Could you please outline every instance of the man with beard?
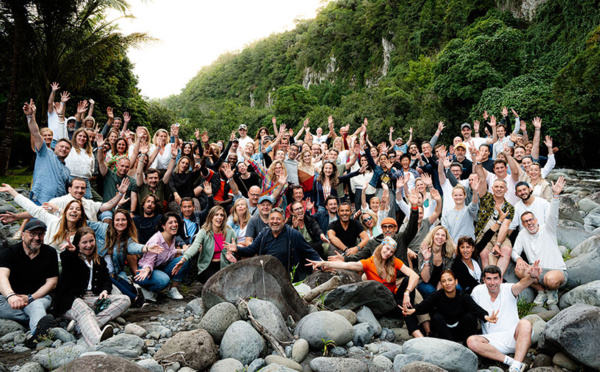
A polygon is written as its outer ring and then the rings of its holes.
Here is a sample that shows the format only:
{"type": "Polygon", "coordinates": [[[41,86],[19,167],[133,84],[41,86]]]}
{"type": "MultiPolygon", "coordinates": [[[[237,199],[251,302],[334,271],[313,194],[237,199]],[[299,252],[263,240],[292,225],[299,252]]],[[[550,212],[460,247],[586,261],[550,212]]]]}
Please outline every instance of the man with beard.
{"type": "Polygon", "coordinates": [[[461,165],[462,169],[462,174],[461,179],[468,179],[470,174],[472,173],[473,167],[473,162],[466,158],[467,151],[467,147],[465,143],[461,142],[455,145],[455,161],[461,165]]]}
{"type": "Polygon", "coordinates": [[[344,202],[340,206],[338,211],[339,215],[339,219],[333,222],[329,225],[327,234],[330,241],[330,247],[329,254],[333,254],[334,250],[341,252],[345,255],[358,253],[361,248],[365,247],[365,246],[369,240],[368,235],[359,221],[351,218],[351,206],[348,202],[344,202]]]}
{"type": "Polygon", "coordinates": [[[192,197],[186,197],[182,199],[181,206],[181,216],[183,223],[183,236],[177,238],[177,245],[191,245],[196,235],[204,224],[209,212],[215,204],[212,194],[212,187],[210,182],[205,181],[203,185],[203,190],[208,200],[206,208],[199,212],[194,212],[194,203],[192,197]]]}
{"type": "MultiPolygon", "coordinates": [[[[492,138],[472,137],[472,131],[470,123],[463,123],[461,126],[461,132],[463,136],[463,141],[466,145],[470,147],[465,155],[470,161],[474,160],[470,158],[472,149],[477,150],[482,144],[491,145],[497,141],[496,122],[496,118],[493,116],[491,116],[489,124],[492,129],[493,133],[492,138]]],[[[479,129],[479,122],[475,120],[475,127],[479,129]]]]}
{"type": "Polygon", "coordinates": [[[514,205],[515,211],[515,215],[509,227],[509,235],[516,230],[521,232],[522,228],[520,225],[521,217],[525,212],[530,212],[537,216],[539,224],[542,225],[545,223],[545,219],[547,215],[547,211],[550,206],[550,203],[541,197],[536,197],[532,194],[533,190],[527,182],[521,181],[516,184],[516,195],[521,199],[514,205]]]}
{"type": "Polygon", "coordinates": [[[557,240],[557,229],[559,209],[559,196],[565,185],[564,177],[560,177],[552,186],[553,196],[545,223],[540,224],[537,217],[541,215],[529,211],[525,212],[519,217],[523,227],[516,240],[512,252],[511,257],[516,263],[515,273],[519,278],[523,278],[534,262],[539,263],[542,271],[538,278],[530,286],[539,292],[534,300],[535,304],[542,306],[547,298],[547,305],[556,305],[558,301],[558,289],[566,284],[568,276],[566,268],[557,240]],[[521,258],[521,252],[524,252],[528,262],[521,258]]]}
{"type": "Polygon", "coordinates": [[[142,213],[133,217],[133,220],[138,233],[138,243],[142,244],[146,244],[149,239],[157,232],[157,224],[163,214],[156,214],[156,205],[159,199],[155,194],[148,194],[141,202],[142,213]]]}
{"type": "MultiPolygon", "coordinates": [[[[332,222],[337,221],[339,217],[338,214],[339,201],[336,196],[329,195],[325,200],[325,211],[319,211],[313,216],[319,225],[322,231],[327,231],[329,226],[332,222]]],[[[311,202],[307,207],[315,205],[311,202]]]]}
{"type": "Polygon", "coordinates": [[[290,206],[291,218],[288,217],[287,225],[291,226],[297,231],[301,232],[306,241],[312,246],[314,250],[318,252],[321,257],[327,257],[328,245],[329,241],[319,226],[316,220],[310,215],[305,213],[304,203],[300,199],[292,202],[290,206]]]}
{"type": "Polygon", "coordinates": [[[256,255],[272,255],[280,261],[289,273],[294,273],[294,277],[292,281],[302,280],[309,274],[305,268],[308,259],[315,261],[322,261],[318,254],[304,238],[300,232],[285,224],[284,211],[280,208],[274,208],[269,211],[268,218],[268,227],[261,231],[248,247],[238,246],[234,243],[224,243],[228,251],[233,252],[237,252],[240,256],[249,257],[256,255]]]}
{"type": "MultiPolygon", "coordinates": [[[[178,150],[177,146],[171,146],[171,158],[166,171],[161,180],[159,171],[154,168],[147,168],[144,181],[144,163],[148,158],[149,146],[143,146],[140,150],[138,165],[136,172],[136,185],[138,189],[138,196],[140,200],[144,200],[146,196],[151,194],[157,197],[155,205],[157,215],[160,214],[165,210],[166,204],[165,198],[168,194],[168,187],[171,176],[176,164],[176,159],[178,150]]],[[[138,214],[142,214],[143,205],[140,205],[138,209],[138,214]]]]}
{"type": "Polygon", "coordinates": [[[471,296],[476,303],[488,312],[489,317],[487,322],[482,322],[482,335],[472,335],[467,340],[467,346],[477,354],[486,358],[504,363],[509,366],[509,372],[522,372],[525,367],[523,361],[531,344],[532,330],[531,322],[525,319],[520,320],[518,315],[517,300],[518,295],[540,277],[542,270],[537,261],[526,270],[523,278],[517,283],[502,283],[502,274],[499,267],[492,265],[486,267],[482,272],[484,284],[477,285],[473,290],[471,296]],[[514,353],[514,359],[506,355],[514,353]]]}
{"type": "Polygon", "coordinates": [[[31,335],[25,342],[26,347],[34,348],[37,341],[44,336],[53,324],[54,319],[51,314],[46,314],[46,310],[50,307],[51,301],[49,294],[56,286],[58,281],[58,257],[55,249],[43,243],[46,226],[41,220],[32,220],[25,225],[22,242],[0,250],[0,318],[13,320],[25,325],[29,324],[31,335]]]}
{"type": "Polygon", "coordinates": [[[32,201],[39,206],[53,198],[62,196],[67,193],[66,186],[70,178],[70,170],[65,166],[64,161],[71,149],[71,143],[65,138],[58,139],[53,152],[48,148],[41,135],[35,117],[36,108],[32,99],[24,105],[23,110],[27,118],[28,126],[36,153],[35,168],[30,197],[32,201]]]}
{"type": "Polygon", "coordinates": [[[264,229],[268,226],[269,214],[275,203],[275,199],[268,195],[264,195],[259,198],[258,203],[258,212],[252,216],[248,222],[246,229],[246,234],[245,243],[248,247],[252,242],[260,233],[264,229]]]}

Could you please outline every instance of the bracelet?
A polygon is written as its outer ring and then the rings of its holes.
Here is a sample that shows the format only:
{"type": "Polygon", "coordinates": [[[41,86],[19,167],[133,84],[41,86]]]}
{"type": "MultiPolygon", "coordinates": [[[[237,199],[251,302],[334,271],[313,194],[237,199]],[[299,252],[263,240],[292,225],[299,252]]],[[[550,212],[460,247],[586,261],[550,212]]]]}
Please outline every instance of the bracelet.
{"type": "Polygon", "coordinates": [[[479,165],[483,164],[483,162],[476,162],[477,165],[479,165]]]}
{"type": "Polygon", "coordinates": [[[559,195],[557,195],[553,194],[554,199],[555,198],[559,198],[559,195]]]}
{"type": "Polygon", "coordinates": [[[541,131],[541,129],[537,129],[536,127],[535,131],[541,131]]]}
{"type": "Polygon", "coordinates": [[[148,252],[147,245],[144,245],[142,248],[142,253],[147,253],[148,252]],[[144,252],[144,248],[146,248],[146,252],[144,252]]]}
{"type": "Polygon", "coordinates": [[[175,157],[171,157],[172,160],[175,160],[177,158],[175,157]]]}
{"type": "Polygon", "coordinates": [[[26,115],[27,119],[31,119],[33,116],[34,115],[26,115]]]}
{"type": "Polygon", "coordinates": [[[410,291],[407,290],[403,293],[406,295],[410,295],[410,291]]]}
{"type": "Polygon", "coordinates": [[[124,196],[125,194],[120,192],[119,190],[118,193],[120,196],[124,196]]]}
{"type": "Polygon", "coordinates": [[[412,207],[410,208],[414,211],[418,210],[418,206],[414,206],[416,207],[412,207]]]}
{"type": "Polygon", "coordinates": [[[14,296],[18,295],[17,294],[13,292],[13,293],[8,294],[6,297],[7,301],[10,297],[14,296]]]}

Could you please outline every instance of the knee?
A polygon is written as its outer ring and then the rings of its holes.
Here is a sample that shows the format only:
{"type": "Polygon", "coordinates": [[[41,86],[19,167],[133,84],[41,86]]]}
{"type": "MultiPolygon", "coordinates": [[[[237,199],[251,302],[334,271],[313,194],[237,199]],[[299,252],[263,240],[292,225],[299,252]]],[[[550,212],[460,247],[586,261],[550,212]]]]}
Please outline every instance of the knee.
{"type": "Polygon", "coordinates": [[[468,348],[477,353],[477,352],[479,349],[480,341],[478,336],[470,336],[467,340],[467,344],[468,348]]]}
{"type": "Polygon", "coordinates": [[[544,278],[544,281],[543,286],[548,289],[553,290],[555,290],[559,288],[564,282],[564,276],[561,272],[557,270],[553,270],[553,271],[548,272],[544,278]]]}
{"type": "Polygon", "coordinates": [[[507,258],[510,259],[512,251],[512,247],[509,245],[504,245],[504,243],[501,247],[501,250],[502,256],[507,258]]]}
{"type": "Polygon", "coordinates": [[[523,269],[519,269],[515,267],[515,271],[514,269],[515,275],[519,278],[523,278],[525,275],[525,271],[523,269]]]}
{"type": "Polygon", "coordinates": [[[519,333],[523,333],[522,332],[528,335],[530,335],[532,330],[532,324],[530,321],[523,319],[521,320],[520,320],[517,326],[517,329],[519,333]]]}

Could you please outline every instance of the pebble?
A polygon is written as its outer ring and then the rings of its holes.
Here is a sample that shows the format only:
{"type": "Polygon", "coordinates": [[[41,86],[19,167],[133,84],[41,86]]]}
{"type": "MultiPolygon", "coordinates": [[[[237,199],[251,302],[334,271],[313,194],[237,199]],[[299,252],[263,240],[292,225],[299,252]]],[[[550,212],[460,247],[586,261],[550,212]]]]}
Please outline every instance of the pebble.
{"type": "Polygon", "coordinates": [[[264,358],[267,365],[274,364],[278,364],[301,372],[302,370],[302,366],[298,363],[292,360],[276,355],[270,355],[264,358]]]}
{"type": "MultiPolygon", "coordinates": [[[[348,352],[345,348],[341,347],[336,347],[330,350],[330,352],[331,356],[336,357],[340,357],[344,356],[348,354],[348,352]]],[[[359,349],[355,347],[351,348],[349,349],[359,349]]]]}
{"type": "Polygon", "coordinates": [[[393,367],[393,363],[387,358],[381,355],[378,355],[373,358],[372,362],[373,366],[380,368],[383,370],[391,370],[393,367]]]}
{"type": "Polygon", "coordinates": [[[301,338],[297,339],[299,340],[296,340],[292,347],[292,358],[295,362],[300,363],[305,359],[308,354],[309,350],[309,345],[307,341],[301,338]]]}
{"type": "Polygon", "coordinates": [[[568,356],[562,352],[558,352],[560,353],[555,354],[552,360],[553,363],[557,366],[563,368],[565,368],[572,371],[577,371],[580,369],[580,365],[576,362],[574,361],[568,356]]]}
{"type": "Polygon", "coordinates": [[[256,359],[250,363],[247,369],[247,372],[256,372],[266,366],[266,364],[265,360],[261,358],[258,358],[256,359]]]}
{"type": "Polygon", "coordinates": [[[13,348],[13,352],[16,353],[22,353],[30,351],[30,349],[24,346],[17,346],[13,348]]]}

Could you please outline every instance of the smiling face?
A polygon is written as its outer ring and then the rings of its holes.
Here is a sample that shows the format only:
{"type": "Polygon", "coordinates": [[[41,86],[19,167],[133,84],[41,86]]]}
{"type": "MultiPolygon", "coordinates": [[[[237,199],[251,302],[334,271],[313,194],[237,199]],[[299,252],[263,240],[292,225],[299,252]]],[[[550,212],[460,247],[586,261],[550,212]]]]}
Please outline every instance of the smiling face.
{"type": "Polygon", "coordinates": [[[381,252],[381,256],[383,260],[387,260],[389,258],[393,255],[395,251],[392,247],[392,246],[387,244],[383,246],[381,252]]]}
{"type": "Polygon", "coordinates": [[[163,229],[163,231],[169,235],[173,236],[177,234],[178,229],[179,225],[176,217],[170,216],[164,225],[162,225],[163,229]]]}
{"type": "Polygon", "coordinates": [[[433,242],[436,246],[440,247],[444,245],[446,243],[447,239],[447,235],[445,230],[443,229],[438,229],[435,233],[433,238],[433,242]]]}
{"type": "Polygon", "coordinates": [[[192,215],[194,211],[194,203],[191,201],[187,200],[181,202],[181,208],[183,216],[187,219],[189,219],[192,215]]]}
{"type": "Polygon", "coordinates": [[[242,202],[238,203],[235,209],[235,210],[239,217],[240,216],[245,216],[247,209],[247,205],[245,202],[242,202]]]}
{"type": "Polygon", "coordinates": [[[41,134],[43,139],[46,144],[50,144],[52,141],[53,137],[53,133],[50,129],[49,131],[46,127],[46,130],[41,130],[40,133],[41,134]]]}
{"type": "Polygon", "coordinates": [[[453,275],[449,273],[443,273],[441,277],[440,281],[445,293],[446,293],[450,294],[455,292],[457,282],[453,275]]]}
{"type": "Polygon", "coordinates": [[[27,248],[33,252],[39,251],[43,243],[44,237],[46,232],[43,228],[39,228],[31,231],[24,231],[22,237],[23,243],[27,248]]]}
{"type": "Polygon", "coordinates": [[[351,210],[350,206],[345,204],[340,206],[338,212],[340,220],[344,222],[348,222],[350,220],[351,210]]]}
{"type": "Polygon", "coordinates": [[[506,184],[500,180],[497,180],[493,183],[492,190],[494,196],[499,198],[503,198],[507,190],[506,184]]]}
{"type": "Polygon", "coordinates": [[[276,153],[275,160],[283,161],[285,158],[285,151],[281,149],[279,149],[276,153]]]}
{"type": "Polygon", "coordinates": [[[65,218],[70,222],[76,222],[78,221],[82,214],[81,205],[78,203],[71,203],[68,208],[64,213],[65,218]]]}
{"type": "Polygon", "coordinates": [[[116,172],[119,177],[125,177],[129,171],[130,167],[130,162],[128,158],[122,158],[118,161],[117,166],[117,172],[116,172]]]}
{"type": "Polygon", "coordinates": [[[459,248],[460,254],[461,254],[461,258],[465,261],[467,261],[471,260],[473,252],[474,252],[474,247],[470,244],[468,242],[464,242],[459,248]]]}
{"type": "Polygon", "coordinates": [[[362,221],[363,225],[370,229],[371,228],[373,227],[374,223],[373,217],[368,214],[365,213],[362,217],[362,221]]]}
{"type": "Polygon", "coordinates": [[[463,169],[462,171],[462,166],[456,165],[454,165],[450,167],[450,170],[457,180],[460,180],[462,175],[463,169]]]}
{"type": "Polygon", "coordinates": [[[113,222],[115,230],[120,234],[126,231],[128,226],[128,221],[126,217],[123,213],[117,212],[114,217],[113,222]]]}
{"type": "Polygon", "coordinates": [[[213,219],[212,220],[212,224],[213,228],[221,228],[224,222],[226,217],[224,212],[222,210],[218,210],[214,215],[213,219]]]}
{"type": "Polygon", "coordinates": [[[84,196],[86,191],[87,185],[85,181],[79,180],[73,180],[72,182],[72,186],[70,186],[68,190],[71,196],[77,200],[81,200],[84,196]]]}
{"type": "Polygon", "coordinates": [[[269,226],[274,234],[279,234],[277,233],[281,232],[284,227],[284,219],[282,214],[278,212],[274,212],[269,215],[269,226]]]}
{"type": "Polygon", "coordinates": [[[534,234],[538,232],[539,227],[537,218],[531,213],[524,213],[521,217],[521,222],[524,228],[527,229],[530,234],[534,234]]]}
{"type": "Polygon", "coordinates": [[[502,279],[500,275],[498,274],[489,273],[485,273],[484,280],[484,282],[487,288],[489,293],[495,295],[499,294],[500,290],[500,284],[502,283],[502,279]]]}
{"type": "Polygon", "coordinates": [[[329,163],[326,163],[323,167],[323,174],[328,177],[332,177],[331,176],[333,173],[333,164],[329,163]]]}
{"type": "Polygon", "coordinates": [[[123,139],[118,139],[115,145],[117,153],[120,154],[125,154],[125,153],[127,150],[127,141],[123,139]]]}
{"type": "Polygon", "coordinates": [[[304,163],[309,164],[310,164],[311,160],[311,153],[309,151],[305,151],[304,153],[303,151],[302,159],[304,163]]]}
{"type": "Polygon", "coordinates": [[[118,134],[116,132],[112,131],[113,132],[110,132],[108,137],[107,139],[108,143],[112,144],[116,142],[118,138],[118,134]]]}
{"type": "Polygon", "coordinates": [[[506,177],[507,173],[506,165],[502,163],[496,163],[494,166],[494,173],[495,173],[497,177],[502,179],[506,177]]]}
{"type": "Polygon", "coordinates": [[[541,179],[541,169],[539,165],[540,164],[533,164],[533,162],[529,168],[529,170],[528,174],[532,180],[538,180],[540,177],[541,179]]]}
{"type": "Polygon", "coordinates": [[[246,163],[242,162],[241,162],[237,164],[237,167],[238,171],[241,175],[245,175],[247,172],[247,167],[246,163]]]}
{"type": "Polygon", "coordinates": [[[527,186],[525,185],[520,185],[520,186],[516,188],[516,195],[521,199],[524,201],[528,200],[530,198],[532,190],[527,186]]]}
{"type": "Polygon", "coordinates": [[[158,184],[160,179],[159,177],[159,173],[158,172],[154,172],[152,173],[148,173],[146,179],[147,184],[152,188],[156,188],[158,184]]]}
{"type": "Polygon", "coordinates": [[[467,141],[471,138],[471,136],[472,130],[470,128],[465,126],[465,127],[461,129],[461,132],[466,142],[467,141]]]}
{"type": "Polygon", "coordinates": [[[380,206],[381,202],[379,198],[375,197],[374,197],[370,199],[369,204],[370,207],[373,212],[376,213],[379,211],[380,206]]]}
{"type": "Polygon", "coordinates": [[[82,148],[84,147],[88,140],[88,137],[86,132],[84,131],[82,131],[78,133],[75,139],[76,142],[79,147],[82,148]]]}
{"type": "Polygon", "coordinates": [[[94,234],[89,233],[84,235],[80,239],[78,247],[81,254],[87,258],[91,258],[94,253],[96,248],[96,243],[94,234]]]}
{"type": "Polygon", "coordinates": [[[71,149],[71,145],[69,142],[63,141],[59,141],[55,146],[54,154],[60,159],[63,159],[67,157],[71,149]]]}

